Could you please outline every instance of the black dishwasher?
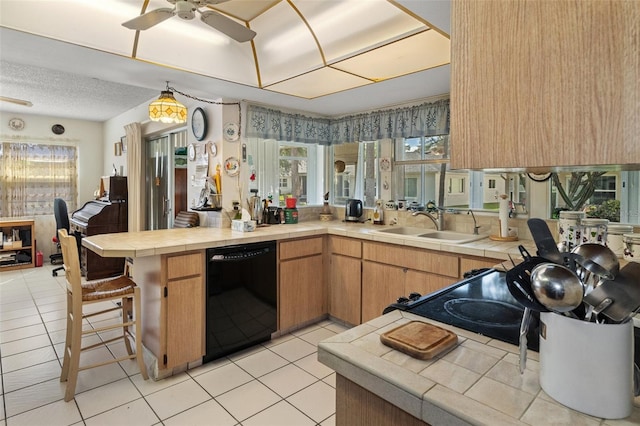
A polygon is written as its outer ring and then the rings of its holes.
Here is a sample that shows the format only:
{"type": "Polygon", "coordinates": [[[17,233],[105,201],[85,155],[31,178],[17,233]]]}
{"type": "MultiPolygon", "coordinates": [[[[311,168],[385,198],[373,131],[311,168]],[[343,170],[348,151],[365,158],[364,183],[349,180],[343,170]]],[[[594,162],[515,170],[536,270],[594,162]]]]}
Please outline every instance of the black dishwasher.
{"type": "Polygon", "coordinates": [[[202,362],[207,362],[270,339],[272,334],[277,328],[277,316],[276,245],[275,241],[207,249],[206,314],[206,352],[202,362]]]}

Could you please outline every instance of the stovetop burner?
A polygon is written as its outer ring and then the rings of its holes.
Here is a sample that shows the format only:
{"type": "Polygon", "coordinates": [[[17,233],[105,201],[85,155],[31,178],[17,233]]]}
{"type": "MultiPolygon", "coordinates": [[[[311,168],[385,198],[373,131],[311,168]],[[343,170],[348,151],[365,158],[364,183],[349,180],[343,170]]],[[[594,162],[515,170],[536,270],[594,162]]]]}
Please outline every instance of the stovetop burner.
{"type": "MultiPolygon", "coordinates": [[[[493,338],[517,345],[519,340],[519,330],[524,308],[510,293],[506,284],[505,273],[493,269],[489,269],[435,293],[420,297],[404,298],[389,306],[384,312],[388,312],[394,309],[400,309],[408,312],[493,338]]],[[[534,312],[527,337],[529,348],[537,352],[539,343],[538,329],[539,321],[538,315],[534,312]]]]}
{"type": "Polygon", "coordinates": [[[484,326],[501,327],[511,327],[515,326],[519,327],[523,312],[515,306],[509,303],[493,300],[481,300],[466,298],[449,300],[444,303],[444,309],[450,314],[462,320],[478,323],[484,326]]]}

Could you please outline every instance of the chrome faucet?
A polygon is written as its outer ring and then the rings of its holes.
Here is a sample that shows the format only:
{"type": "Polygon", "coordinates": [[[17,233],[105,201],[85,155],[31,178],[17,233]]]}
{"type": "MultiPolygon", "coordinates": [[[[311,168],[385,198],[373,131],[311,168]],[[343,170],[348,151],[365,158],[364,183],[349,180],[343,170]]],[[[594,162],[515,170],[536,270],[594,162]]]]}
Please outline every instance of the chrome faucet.
{"type": "Polygon", "coordinates": [[[443,209],[437,208],[436,213],[436,217],[435,217],[430,213],[432,212],[424,211],[414,211],[411,216],[414,216],[423,215],[427,217],[433,222],[436,227],[437,230],[443,230],[444,220],[444,215],[442,214],[442,210],[443,209]]]}
{"type": "Polygon", "coordinates": [[[473,234],[475,235],[479,235],[478,229],[481,227],[477,225],[477,222],[474,214],[472,210],[470,208],[467,213],[467,214],[471,214],[474,222],[474,229],[473,234]]]}

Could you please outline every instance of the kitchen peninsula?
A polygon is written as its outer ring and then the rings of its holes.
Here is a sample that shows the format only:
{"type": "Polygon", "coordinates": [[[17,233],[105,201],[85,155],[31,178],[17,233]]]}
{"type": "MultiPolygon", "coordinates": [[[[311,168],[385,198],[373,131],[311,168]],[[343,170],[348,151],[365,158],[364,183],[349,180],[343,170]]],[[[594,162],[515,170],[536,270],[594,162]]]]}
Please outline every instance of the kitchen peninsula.
{"type": "Polygon", "coordinates": [[[354,326],[379,315],[387,304],[406,293],[405,286],[421,285],[410,290],[426,293],[459,281],[466,270],[493,265],[508,258],[508,254],[518,255],[517,243],[497,243],[486,238],[464,244],[454,244],[376,233],[383,227],[366,224],[350,224],[337,222],[305,222],[297,224],[260,227],[254,232],[237,232],[230,229],[198,227],[97,235],[82,239],[83,246],[103,257],[125,257],[130,259],[133,278],[142,289],[143,342],[150,355],[148,362],[153,377],[161,378],[200,364],[205,350],[206,331],[205,292],[206,266],[205,253],[208,248],[242,245],[267,241],[278,241],[278,332],[284,333],[314,322],[329,315],[354,326]],[[368,275],[380,273],[373,288],[368,275]],[[345,247],[354,248],[351,252],[345,252],[345,247]],[[302,250],[313,247],[313,253],[302,250]],[[349,288],[342,287],[348,281],[349,288]],[[436,287],[426,287],[425,283],[436,287]]]}
{"type": "MultiPolygon", "coordinates": [[[[432,360],[419,361],[382,345],[379,338],[381,333],[410,320],[434,322],[408,313],[395,311],[377,318],[347,321],[357,326],[320,344],[317,358],[337,372],[337,419],[344,424],[358,424],[349,416],[354,415],[364,424],[463,424],[544,424],[552,421],[564,424],[600,424],[599,420],[568,409],[552,400],[539,388],[537,353],[529,351],[528,368],[523,376],[518,373],[517,347],[448,325],[437,324],[455,332],[460,341],[454,349],[432,360]]],[[[508,259],[509,254],[519,256],[518,243],[533,250],[534,244],[528,240],[517,242],[495,242],[487,238],[464,244],[435,243],[382,235],[374,231],[386,228],[363,224],[349,224],[337,222],[307,222],[258,228],[255,232],[235,232],[230,229],[206,228],[175,229],[129,233],[96,235],[83,240],[84,246],[102,256],[132,257],[134,279],[142,287],[143,305],[143,342],[153,356],[148,358],[156,380],[201,363],[204,329],[202,318],[204,302],[198,295],[203,295],[204,251],[208,248],[275,240],[282,243],[324,238],[325,258],[342,257],[357,261],[362,255],[362,245],[388,244],[386,251],[401,250],[458,256],[458,271],[508,259]],[[195,284],[183,293],[186,316],[178,310],[171,311],[167,302],[162,302],[161,281],[183,280],[195,284]],[[168,349],[181,352],[185,359],[164,364],[157,358],[168,349]],[[182,324],[190,331],[184,333],[175,330],[172,338],[166,331],[168,322],[182,324]],[[167,315],[178,315],[178,321],[168,319],[167,315]],[[356,245],[360,252],[349,249],[356,245]]],[[[331,274],[325,272],[325,296],[329,301],[329,315],[340,317],[333,312],[331,274]]],[[[640,409],[635,408],[629,423],[640,423],[640,409]]],[[[324,268],[335,270],[341,263],[327,264],[324,268]]],[[[458,281],[451,273],[449,283],[458,281]]],[[[287,301],[279,300],[279,309],[287,301]]],[[[365,300],[357,298],[358,305],[365,300]]]]}

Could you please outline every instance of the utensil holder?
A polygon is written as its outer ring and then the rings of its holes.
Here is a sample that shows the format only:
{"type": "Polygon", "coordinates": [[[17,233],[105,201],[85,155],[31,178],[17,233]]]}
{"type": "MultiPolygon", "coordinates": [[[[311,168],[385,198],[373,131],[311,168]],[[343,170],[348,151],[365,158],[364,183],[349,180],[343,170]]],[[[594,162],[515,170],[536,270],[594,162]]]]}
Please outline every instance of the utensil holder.
{"type": "Polygon", "coordinates": [[[633,324],[630,320],[620,324],[600,324],[578,320],[554,313],[542,312],[540,316],[540,385],[547,394],[560,403],[570,408],[592,416],[608,419],[616,419],[628,417],[632,413],[633,403],[633,324]]]}

